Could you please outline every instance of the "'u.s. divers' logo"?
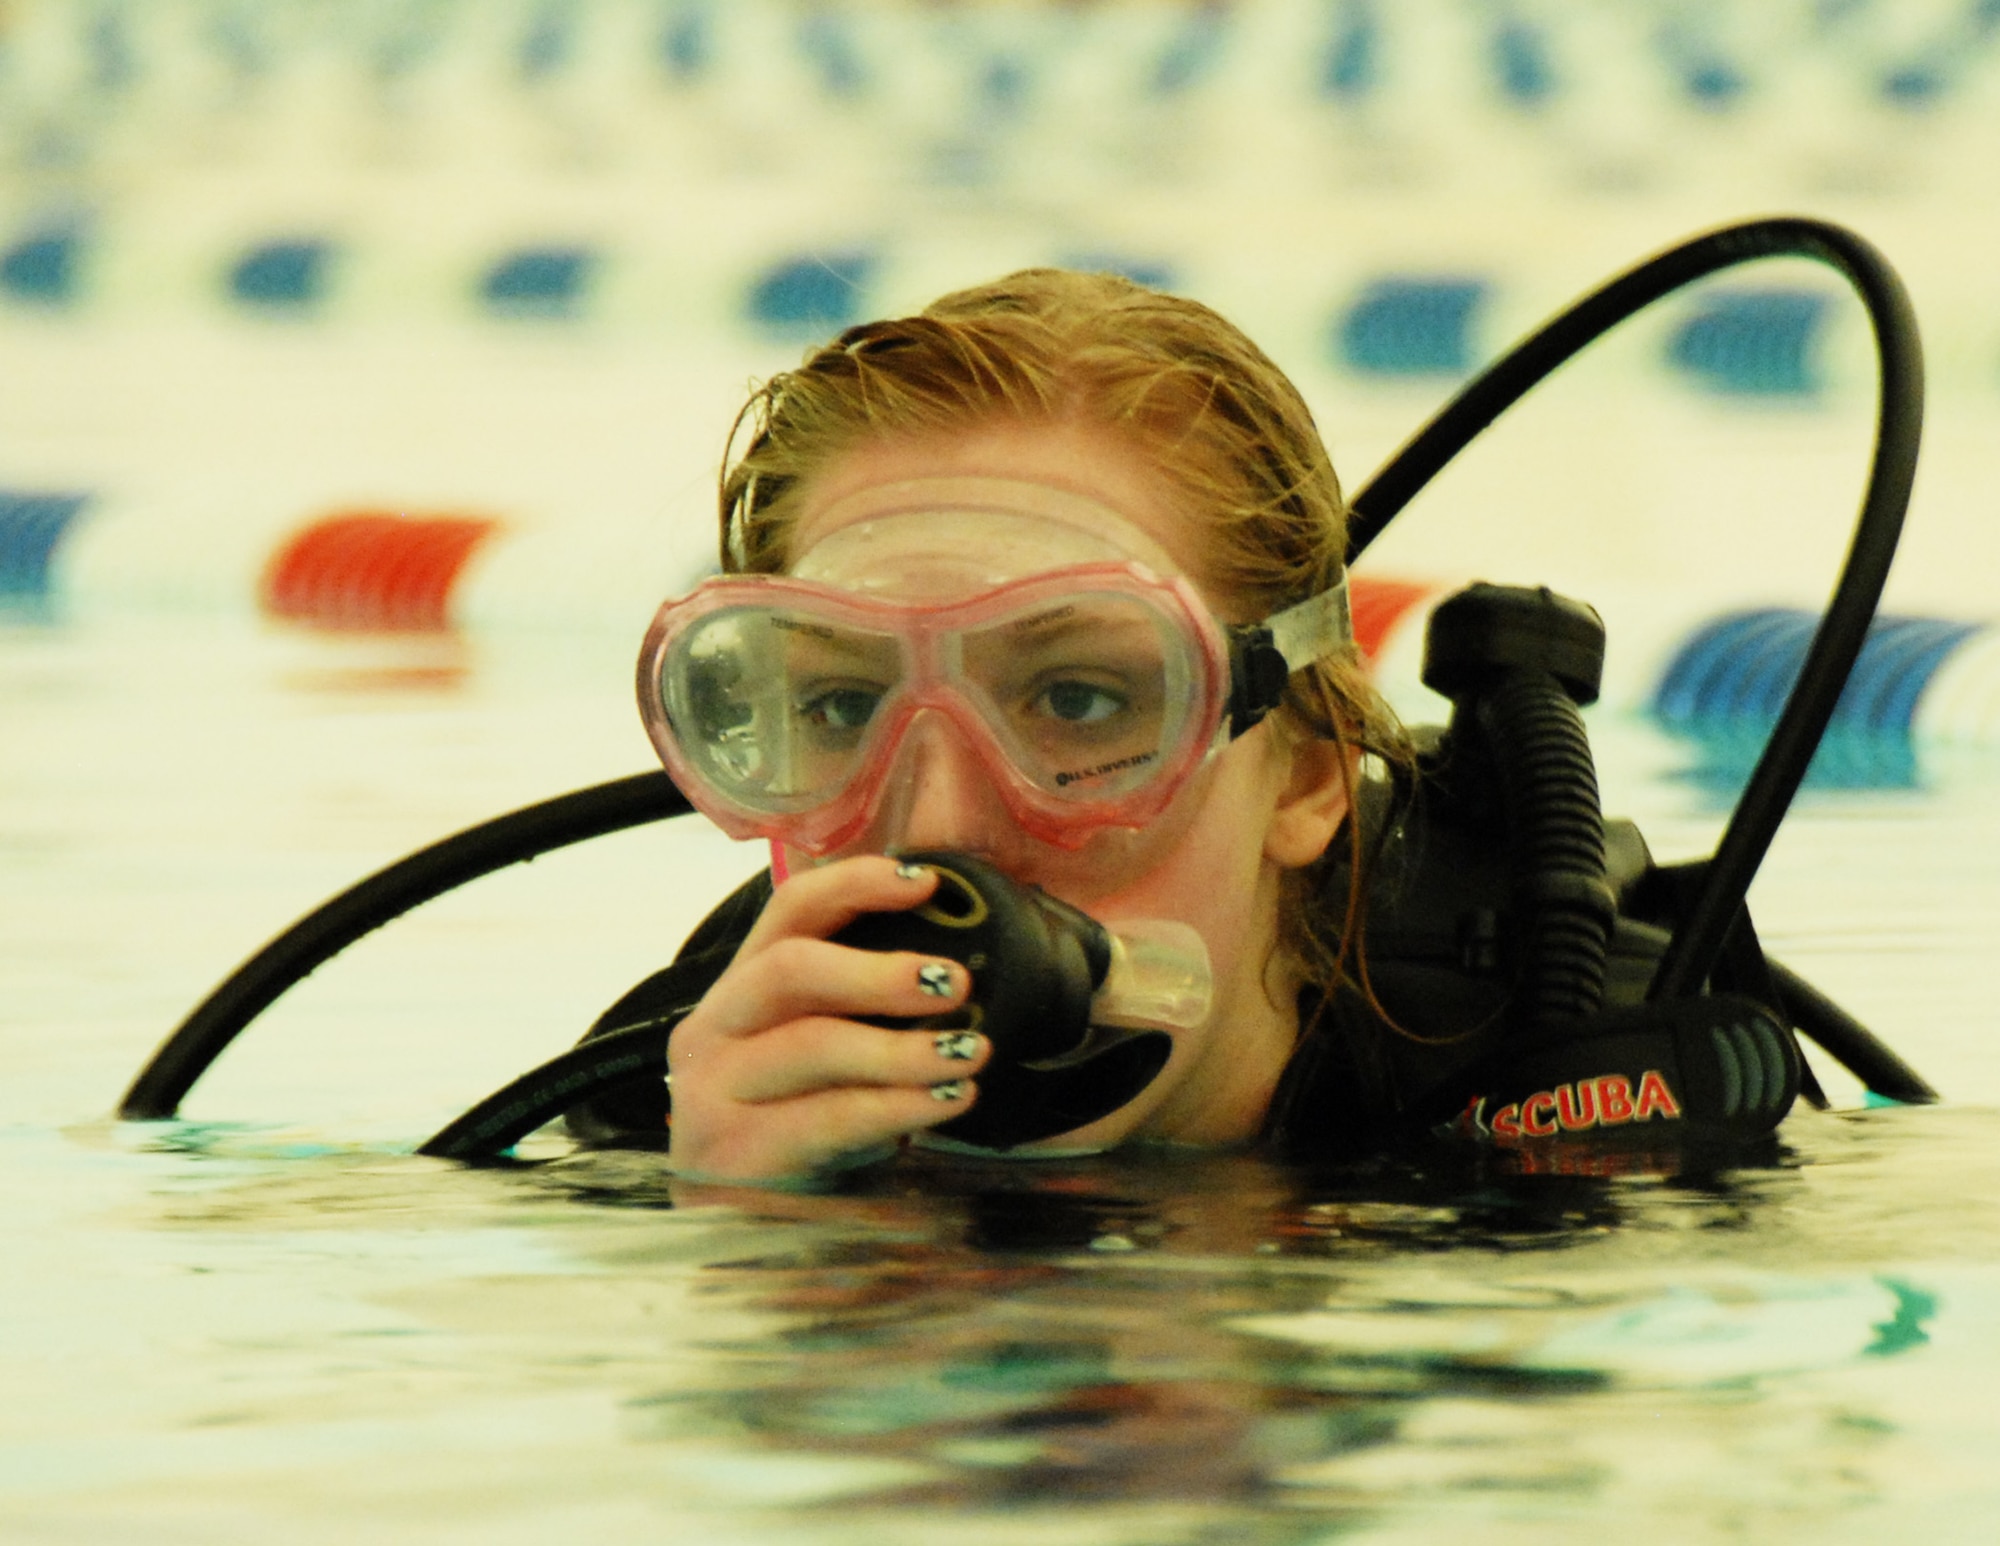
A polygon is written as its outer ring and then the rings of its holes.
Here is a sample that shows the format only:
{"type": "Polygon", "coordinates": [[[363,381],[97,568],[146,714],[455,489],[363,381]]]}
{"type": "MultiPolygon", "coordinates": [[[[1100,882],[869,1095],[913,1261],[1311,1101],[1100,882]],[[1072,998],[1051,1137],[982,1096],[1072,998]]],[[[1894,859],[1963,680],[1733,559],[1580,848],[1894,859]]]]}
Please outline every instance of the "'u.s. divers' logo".
{"type": "Polygon", "coordinates": [[[1681,1103],[1657,1069],[1643,1072],[1636,1093],[1626,1075],[1608,1074],[1540,1091],[1487,1113],[1488,1096],[1474,1095],[1453,1126],[1461,1135],[1486,1137],[1505,1143],[1649,1121],[1655,1117],[1675,1121],[1682,1117],[1681,1103]]]}

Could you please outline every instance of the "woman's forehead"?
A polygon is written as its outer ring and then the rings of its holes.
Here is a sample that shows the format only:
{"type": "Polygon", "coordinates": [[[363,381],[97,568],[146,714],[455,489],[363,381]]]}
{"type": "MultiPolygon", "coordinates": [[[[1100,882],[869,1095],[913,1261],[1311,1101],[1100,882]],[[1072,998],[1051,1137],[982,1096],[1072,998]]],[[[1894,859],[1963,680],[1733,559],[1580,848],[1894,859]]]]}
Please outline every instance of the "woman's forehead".
{"type": "MultiPolygon", "coordinates": [[[[944,557],[973,545],[985,550],[981,562],[1017,565],[1032,557],[1035,542],[1048,544],[1049,557],[1018,572],[1108,558],[1137,560],[1163,574],[1199,575],[1200,537],[1160,476],[1119,436],[1081,426],[1008,424],[965,434],[869,443],[835,459],[805,488],[792,534],[788,569],[802,574],[816,552],[839,532],[872,527],[878,551],[906,553],[930,540],[944,557]]],[[[854,551],[868,545],[850,537],[833,545],[843,568],[854,562],[854,551]]]]}
{"type": "Polygon", "coordinates": [[[939,597],[981,590],[1051,569],[1107,561],[1138,561],[1161,575],[1179,573],[1178,566],[1147,533],[1104,506],[1047,485],[995,479],[929,479],[866,487],[830,509],[790,568],[795,576],[854,589],[939,597]]]}

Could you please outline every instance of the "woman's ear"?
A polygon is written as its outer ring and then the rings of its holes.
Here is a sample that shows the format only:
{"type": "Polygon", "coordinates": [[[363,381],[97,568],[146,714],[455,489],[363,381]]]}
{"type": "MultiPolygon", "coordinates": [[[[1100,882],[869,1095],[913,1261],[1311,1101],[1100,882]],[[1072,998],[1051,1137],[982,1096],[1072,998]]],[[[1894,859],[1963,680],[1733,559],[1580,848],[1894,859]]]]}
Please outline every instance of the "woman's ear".
{"type": "Polygon", "coordinates": [[[1298,734],[1289,737],[1290,771],[1265,834],[1264,855],[1283,868],[1298,868],[1318,860],[1332,840],[1349,810],[1349,793],[1358,770],[1358,753],[1330,740],[1298,734]]]}

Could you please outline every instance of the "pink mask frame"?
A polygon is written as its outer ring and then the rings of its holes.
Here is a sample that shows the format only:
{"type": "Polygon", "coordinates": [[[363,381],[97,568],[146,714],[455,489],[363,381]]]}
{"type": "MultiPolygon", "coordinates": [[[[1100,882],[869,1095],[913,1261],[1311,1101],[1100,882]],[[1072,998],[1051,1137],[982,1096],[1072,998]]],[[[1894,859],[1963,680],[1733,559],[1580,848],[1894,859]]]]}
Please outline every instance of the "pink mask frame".
{"type": "Polygon", "coordinates": [[[637,693],[646,731],[668,771],[693,804],[733,839],[766,838],[819,858],[838,850],[865,832],[880,806],[900,748],[917,715],[928,710],[946,718],[973,754],[1019,829],[1044,843],[1074,851],[1104,828],[1141,828],[1165,810],[1214,746],[1231,696],[1231,642],[1189,581],[1161,577],[1137,562],[1099,562],[1046,571],[946,603],[891,599],[780,575],[719,576],[661,607],[647,631],[638,662],[637,693]],[[1188,649],[1192,691],[1171,741],[1152,776],[1108,799],[1050,792],[1023,773],[970,693],[943,664],[946,641],[1046,602],[1059,602],[1087,593],[1139,598],[1167,620],[1188,649]],[[781,797],[762,807],[737,799],[706,773],[700,756],[685,749],[670,717],[663,684],[676,648],[696,625],[726,609],[779,609],[816,613],[830,623],[892,635],[900,641],[905,674],[882,699],[843,782],[817,795],[781,797]]]}

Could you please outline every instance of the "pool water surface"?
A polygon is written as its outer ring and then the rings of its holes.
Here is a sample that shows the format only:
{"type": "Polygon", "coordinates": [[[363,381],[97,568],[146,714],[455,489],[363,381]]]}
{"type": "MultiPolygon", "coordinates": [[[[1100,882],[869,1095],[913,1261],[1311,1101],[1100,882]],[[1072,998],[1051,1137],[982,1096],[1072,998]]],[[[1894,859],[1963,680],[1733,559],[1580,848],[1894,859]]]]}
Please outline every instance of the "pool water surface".
{"type": "MultiPolygon", "coordinates": [[[[1752,896],[1769,945],[1893,1041],[1949,1098],[1939,1108],[1871,1108],[1822,1061],[1839,1110],[1794,1115],[1766,1166],[1674,1176],[1505,1175],[1471,1161],[1343,1175],[1288,1171],[1249,1157],[1145,1152],[1043,1165],[914,1161],[825,1196],[672,1187],[656,1156],[581,1153],[545,1134],[510,1165],[471,1170],[409,1152],[462,1106],[571,1040],[760,858],[692,826],[615,836],[494,877],[373,937],[288,996],[222,1059],[173,1123],[119,1124],[106,1115],[143,1058],[208,986],[286,920],[399,852],[513,805],[646,765],[625,694],[627,640],[584,633],[341,638],[168,615],[18,622],[0,636],[0,1205],[9,1224],[0,1298],[0,1534],[24,1540],[525,1542],[602,1531],[690,1541],[1234,1542],[1540,1540],[1588,1529],[1625,1540],[1984,1541],[2000,1513],[1992,1390],[2000,1372],[2000,1081],[1983,972],[1992,955],[2000,781],[1979,755],[1923,755],[1914,787],[1808,790],[1752,896]]],[[[1608,810],[1636,815],[1662,858],[1700,853],[1725,814],[1693,751],[1631,716],[1594,722],[1608,810]]]]}

